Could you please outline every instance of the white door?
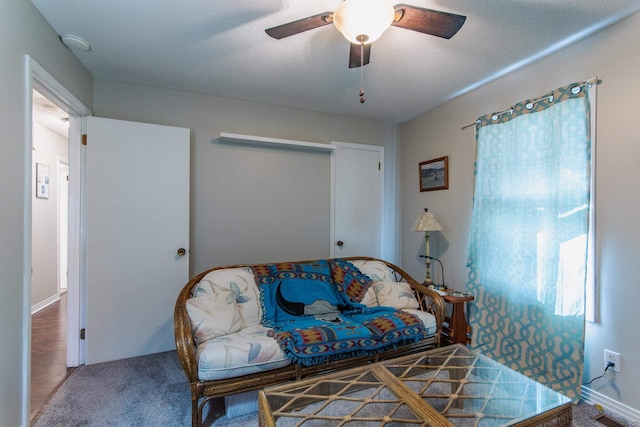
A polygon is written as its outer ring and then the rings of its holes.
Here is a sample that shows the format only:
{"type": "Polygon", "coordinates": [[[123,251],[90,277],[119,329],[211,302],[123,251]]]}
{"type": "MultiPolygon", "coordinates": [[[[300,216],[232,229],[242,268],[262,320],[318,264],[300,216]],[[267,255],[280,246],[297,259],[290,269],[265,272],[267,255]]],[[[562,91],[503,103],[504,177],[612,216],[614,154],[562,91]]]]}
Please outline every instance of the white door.
{"type": "Polygon", "coordinates": [[[86,220],[86,315],[85,362],[89,364],[155,353],[175,349],[173,330],[173,309],[178,292],[188,280],[189,216],[189,129],[87,117],[86,220]],[[187,252],[182,256],[177,253],[180,247],[187,252]]]}
{"type": "Polygon", "coordinates": [[[382,169],[383,147],[357,144],[335,143],[337,146],[332,157],[333,173],[332,244],[331,257],[365,256],[381,257],[382,246],[383,190],[383,174],[382,169]]]}

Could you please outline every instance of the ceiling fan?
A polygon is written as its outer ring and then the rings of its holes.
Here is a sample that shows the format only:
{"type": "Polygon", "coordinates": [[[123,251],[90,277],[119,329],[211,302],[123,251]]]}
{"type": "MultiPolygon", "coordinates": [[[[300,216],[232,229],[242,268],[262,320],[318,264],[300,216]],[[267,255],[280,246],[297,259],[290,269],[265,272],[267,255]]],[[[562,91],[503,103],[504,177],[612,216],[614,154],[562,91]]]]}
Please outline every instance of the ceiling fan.
{"type": "Polygon", "coordinates": [[[407,29],[448,39],[456,34],[466,20],[466,16],[402,4],[393,5],[383,0],[345,0],[339,4],[334,12],[325,12],[278,26],[265,30],[268,35],[276,39],[280,39],[333,23],[336,27],[351,44],[349,63],[349,68],[361,67],[369,63],[370,57],[371,43],[381,36],[384,31],[391,26],[407,29]]]}

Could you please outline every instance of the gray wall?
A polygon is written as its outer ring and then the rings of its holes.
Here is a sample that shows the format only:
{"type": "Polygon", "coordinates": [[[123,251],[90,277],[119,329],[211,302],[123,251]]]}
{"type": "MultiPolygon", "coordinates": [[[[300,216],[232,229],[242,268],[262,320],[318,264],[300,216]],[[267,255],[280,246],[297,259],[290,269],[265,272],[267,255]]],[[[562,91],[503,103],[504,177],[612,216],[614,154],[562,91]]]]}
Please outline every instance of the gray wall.
{"type": "Polygon", "coordinates": [[[58,192],[59,188],[58,169],[58,159],[67,161],[68,140],[38,123],[34,123],[34,149],[32,153],[32,175],[31,188],[34,188],[36,172],[36,163],[41,163],[49,166],[50,175],[49,198],[37,198],[34,191],[32,195],[32,268],[31,303],[32,307],[44,302],[51,303],[58,295],[59,246],[58,239],[58,192]]]}
{"type": "MultiPolygon", "coordinates": [[[[23,274],[31,268],[24,248],[31,219],[24,207],[24,194],[31,186],[26,145],[26,106],[24,54],[31,56],[98,116],[188,127],[192,129],[192,273],[223,263],[325,255],[319,243],[311,253],[298,254],[299,245],[286,236],[275,251],[264,253],[273,237],[256,252],[250,252],[260,236],[244,235],[237,241],[237,231],[210,215],[221,215],[235,224],[246,223],[243,212],[231,214],[217,211],[218,197],[234,198],[224,171],[245,166],[247,157],[269,155],[252,147],[224,147],[213,141],[220,131],[321,142],[334,140],[388,146],[394,142],[394,126],[377,122],[98,80],[93,94],[93,79],[76,58],[60,43],[56,35],[28,0],[5,0],[0,18],[0,118],[4,138],[0,146],[0,193],[3,202],[0,211],[0,325],[0,341],[6,344],[0,356],[0,426],[27,425],[26,406],[23,396],[28,356],[27,330],[23,327],[30,301],[30,291],[23,286],[23,274]],[[218,159],[233,159],[233,165],[219,165],[218,159]],[[228,251],[229,245],[244,249],[228,251]]],[[[639,205],[635,190],[640,177],[640,145],[632,96],[639,93],[640,58],[635,54],[640,36],[640,16],[636,16],[556,54],[446,104],[401,126],[398,152],[403,185],[401,230],[404,242],[401,263],[415,278],[423,275],[424,267],[418,255],[423,249],[423,236],[408,231],[420,210],[428,205],[446,229],[441,233],[434,233],[432,252],[445,261],[447,283],[462,290],[466,275],[465,265],[473,179],[473,130],[460,131],[460,126],[489,111],[493,111],[567,83],[597,75],[601,77],[598,108],[597,229],[598,280],[601,292],[601,322],[588,326],[585,379],[601,374],[603,347],[621,352],[625,370],[611,383],[603,380],[591,386],[594,392],[635,409],[640,408],[636,385],[640,380],[640,367],[633,363],[640,345],[630,332],[639,319],[636,307],[640,291],[634,280],[640,276],[640,264],[635,261],[640,233],[636,218],[639,205]],[[418,193],[417,162],[449,154],[451,173],[449,191],[418,193]]],[[[282,224],[295,219],[284,213],[282,224]]],[[[323,179],[321,171],[308,171],[323,179]]]]}
{"type": "Polygon", "coordinates": [[[0,17],[0,118],[3,138],[0,144],[0,170],[2,174],[0,181],[0,193],[2,200],[0,211],[0,319],[0,342],[4,343],[0,357],[0,425],[5,426],[27,425],[28,420],[21,415],[26,413],[27,403],[23,398],[28,356],[24,350],[29,347],[26,339],[28,333],[23,322],[30,311],[29,290],[23,287],[23,274],[30,269],[25,249],[25,230],[30,228],[30,213],[24,211],[25,190],[31,189],[30,162],[30,153],[26,149],[26,104],[31,95],[25,92],[25,54],[29,54],[88,107],[92,104],[92,78],[75,57],[62,45],[54,32],[29,1],[19,0],[3,1],[0,17]]]}
{"type": "Polygon", "coordinates": [[[323,258],[329,256],[330,206],[330,155],[325,153],[225,144],[217,139],[222,132],[322,143],[337,141],[386,146],[394,143],[394,127],[385,123],[177,91],[96,79],[94,94],[94,115],[103,117],[191,128],[191,276],[216,265],[323,258]]]}
{"type": "Polygon", "coordinates": [[[640,320],[638,305],[640,298],[640,264],[637,260],[640,238],[638,186],[640,182],[640,137],[635,97],[640,96],[640,58],[637,54],[640,37],[640,14],[631,17],[580,42],[452,101],[399,127],[403,242],[402,264],[415,278],[424,275],[424,262],[417,256],[424,251],[423,235],[409,231],[421,209],[428,207],[444,227],[444,231],[432,233],[432,254],[444,261],[446,284],[455,289],[464,290],[466,279],[466,262],[473,188],[474,132],[472,127],[461,131],[462,126],[489,112],[499,111],[517,102],[538,96],[563,85],[597,76],[603,81],[597,88],[596,235],[597,278],[600,294],[600,319],[598,323],[587,324],[584,381],[603,374],[603,348],[622,353],[623,372],[595,382],[584,390],[592,398],[637,418],[640,414],[640,365],[635,362],[640,352],[640,342],[632,332],[640,320]],[[417,180],[417,162],[449,155],[450,179],[449,190],[420,193],[417,180]]]}

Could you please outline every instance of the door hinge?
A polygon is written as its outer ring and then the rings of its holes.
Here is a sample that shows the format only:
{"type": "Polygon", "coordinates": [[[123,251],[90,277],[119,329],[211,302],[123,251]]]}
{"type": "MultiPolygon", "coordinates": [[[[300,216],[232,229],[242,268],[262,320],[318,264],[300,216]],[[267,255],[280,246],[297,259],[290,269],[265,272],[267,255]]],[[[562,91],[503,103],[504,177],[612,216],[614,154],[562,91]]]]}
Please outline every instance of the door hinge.
{"type": "Polygon", "coordinates": [[[381,162],[378,162],[378,169],[380,172],[381,168],[381,162]]]}
{"type": "Polygon", "coordinates": [[[82,134],[82,145],[87,145],[87,134],[82,134]]]}
{"type": "Polygon", "coordinates": [[[80,339],[83,340],[85,339],[85,328],[82,328],[80,331],[80,339]]]}

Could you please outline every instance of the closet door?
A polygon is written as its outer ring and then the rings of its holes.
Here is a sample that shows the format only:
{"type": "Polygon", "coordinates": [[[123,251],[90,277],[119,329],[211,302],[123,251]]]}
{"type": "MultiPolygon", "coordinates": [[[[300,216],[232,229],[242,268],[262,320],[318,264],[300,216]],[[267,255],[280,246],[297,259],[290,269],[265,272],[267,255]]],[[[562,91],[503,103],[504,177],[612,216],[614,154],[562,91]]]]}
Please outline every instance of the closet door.
{"type": "Polygon", "coordinates": [[[363,256],[381,257],[383,229],[383,173],[382,169],[383,147],[367,145],[333,142],[337,147],[334,153],[332,169],[333,181],[332,243],[331,256],[336,257],[363,256]]]}

